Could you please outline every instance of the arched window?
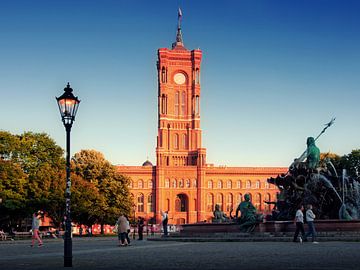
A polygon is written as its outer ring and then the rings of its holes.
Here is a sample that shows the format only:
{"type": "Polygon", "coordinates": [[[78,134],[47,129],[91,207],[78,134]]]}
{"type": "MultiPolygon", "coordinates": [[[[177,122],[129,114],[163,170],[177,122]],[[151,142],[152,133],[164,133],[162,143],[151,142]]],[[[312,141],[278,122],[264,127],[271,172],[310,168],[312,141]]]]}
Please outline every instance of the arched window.
{"type": "Polygon", "coordinates": [[[180,114],[179,109],[179,99],[180,97],[179,92],[178,90],[175,94],[175,115],[179,116],[178,115],[180,114]]]}
{"type": "Polygon", "coordinates": [[[186,200],[186,196],[182,194],[180,194],[176,197],[175,202],[175,211],[180,212],[186,212],[187,210],[186,200]]]}
{"type": "Polygon", "coordinates": [[[133,188],[133,181],[130,181],[129,184],[129,188],[133,188]]]}
{"type": "Polygon", "coordinates": [[[170,186],[170,180],[169,179],[165,179],[165,188],[169,188],[170,186]]]}
{"type": "Polygon", "coordinates": [[[218,189],[222,189],[223,185],[222,180],[219,180],[217,183],[217,187],[218,189]]]}
{"type": "Polygon", "coordinates": [[[140,180],[138,182],[138,188],[141,189],[143,188],[143,182],[144,181],[140,180]]]}
{"type": "Polygon", "coordinates": [[[237,205],[241,203],[243,201],[243,197],[241,193],[240,193],[236,195],[236,203],[237,205]]]}
{"type": "Polygon", "coordinates": [[[232,188],[232,182],[233,181],[229,180],[227,182],[227,188],[230,189],[232,188]]]}
{"type": "Polygon", "coordinates": [[[213,184],[212,180],[209,180],[208,183],[208,188],[211,189],[213,188],[213,184]]]}
{"type": "Polygon", "coordinates": [[[260,181],[258,179],[256,182],[256,189],[259,189],[260,187],[260,181]]]}
{"type": "Polygon", "coordinates": [[[237,180],[236,184],[236,188],[239,189],[241,189],[242,185],[241,180],[237,180]]]}
{"type": "Polygon", "coordinates": [[[200,96],[196,95],[195,100],[195,114],[198,115],[199,115],[200,101],[199,97],[200,96]]]}
{"type": "Polygon", "coordinates": [[[148,212],[152,212],[154,211],[153,206],[153,194],[149,194],[148,196],[147,205],[148,212]]]}
{"type": "Polygon", "coordinates": [[[248,180],[246,182],[246,188],[249,189],[251,188],[251,182],[252,181],[248,180]]]}
{"type": "Polygon", "coordinates": [[[179,187],[182,188],[184,187],[183,183],[183,179],[180,179],[179,182],[179,187]]]}
{"type": "Polygon", "coordinates": [[[219,193],[216,195],[216,205],[217,203],[220,207],[220,210],[223,211],[223,194],[219,193]]]}
{"type": "Polygon", "coordinates": [[[190,180],[188,179],[186,179],[186,188],[190,188],[190,180]]]}
{"type": "Polygon", "coordinates": [[[269,184],[266,180],[264,185],[265,189],[269,189],[269,184]]]}
{"type": "Polygon", "coordinates": [[[213,194],[209,193],[207,195],[207,211],[212,212],[214,209],[214,198],[213,194]]]}
{"type": "Polygon", "coordinates": [[[179,135],[178,134],[174,134],[174,147],[175,149],[179,149],[179,135]]]}
{"type": "Polygon", "coordinates": [[[200,82],[200,73],[199,68],[196,68],[195,75],[195,80],[196,84],[199,84],[200,82]]]}
{"type": "Polygon", "coordinates": [[[182,148],[184,149],[188,149],[187,136],[188,135],[184,134],[182,136],[182,148]]]}
{"type": "Polygon", "coordinates": [[[167,112],[167,108],[166,110],[167,106],[167,99],[165,94],[164,93],[161,97],[161,112],[162,114],[166,114],[167,112]]]}
{"type": "Polygon", "coordinates": [[[193,181],[193,187],[195,187],[196,189],[197,185],[197,180],[195,178],[193,181]]]}
{"type": "Polygon", "coordinates": [[[165,83],[166,81],[166,70],[164,66],[163,66],[161,70],[161,79],[162,83],[165,83]]]}
{"type": "MultiPolygon", "coordinates": [[[[265,211],[270,212],[270,204],[265,203],[264,205],[265,211]]],[[[265,197],[265,201],[268,202],[270,202],[271,198],[269,193],[266,193],[265,197]]]]}
{"type": "Polygon", "coordinates": [[[164,211],[169,211],[170,209],[170,200],[168,199],[166,199],[166,206],[165,204],[166,210],[164,211]]]}
{"type": "Polygon", "coordinates": [[[140,212],[144,212],[144,194],[140,193],[139,195],[138,193],[137,202],[137,211],[140,212]]]}
{"type": "Polygon", "coordinates": [[[261,211],[262,210],[261,205],[261,195],[262,194],[259,193],[255,194],[255,200],[254,205],[257,209],[261,211]]]}
{"type": "Polygon", "coordinates": [[[153,187],[153,182],[154,181],[150,180],[148,182],[148,188],[152,189],[153,187]]]}
{"type": "Polygon", "coordinates": [[[233,196],[231,193],[227,195],[226,204],[226,211],[230,212],[229,211],[234,208],[233,205],[233,196]]]}
{"type": "Polygon", "coordinates": [[[173,179],[172,182],[172,187],[175,188],[177,187],[177,183],[176,179],[173,179]]]}
{"type": "Polygon", "coordinates": [[[185,107],[186,101],[186,95],[185,91],[182,92],[181,105],[181,115],[185,116],[186,114],[186,105],[185,107]]]}

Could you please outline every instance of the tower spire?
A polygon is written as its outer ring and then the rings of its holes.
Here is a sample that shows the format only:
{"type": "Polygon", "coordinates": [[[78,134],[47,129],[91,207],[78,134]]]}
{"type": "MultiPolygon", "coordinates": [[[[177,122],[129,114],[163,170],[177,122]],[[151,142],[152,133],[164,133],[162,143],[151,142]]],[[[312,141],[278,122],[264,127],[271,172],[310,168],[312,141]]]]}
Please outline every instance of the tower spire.
{"type": "Polygon", "coordinates": [[[182,12],[180,6],[178,9],[178,22],[177,29],[176,40],[172,45],[172,49],[175,49],[176,47],[180,47],[184,48],[183,39],[182,40],[181,26],[182,12]]]}

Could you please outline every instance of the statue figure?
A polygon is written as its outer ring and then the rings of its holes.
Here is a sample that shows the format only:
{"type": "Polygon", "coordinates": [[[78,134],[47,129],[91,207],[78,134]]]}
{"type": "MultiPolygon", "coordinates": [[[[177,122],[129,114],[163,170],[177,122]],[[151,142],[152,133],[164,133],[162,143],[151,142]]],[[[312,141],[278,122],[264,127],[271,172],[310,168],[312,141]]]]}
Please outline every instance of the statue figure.
{"type": "Polygon", "coordinates": [[[315,169],[318,167],[320,159],[320,152],[319,148],[315,145],[315,139],[312,137],[308,137],[307,140],[307,159],[306,161],[308,169],[315,169]]]}
{"type": "Polygon", "coordinates": [[[241,202],[237,208],[236,211],[236,220],[237,218],[239,225],[240,223],[240,230],[243,232],[252,232],[254,229],[260,218],[260,217],[261,216],[256,213],[256,209],[250,200],[250,195],[245,193],[244,197],[245,201],[241,202]],[[239,212],[241,212],[241,216],[239,218],[239,212]]]}
{"type": "Polygon", "coordinates": [[[229,221],[229,219],[224,212],[220,210],[220,205],[216,204],[215,207],[215,209],[213,213],[214,217],[213,218],[213,222],[216,223],[221,223],[227,221],[229,221]]]}

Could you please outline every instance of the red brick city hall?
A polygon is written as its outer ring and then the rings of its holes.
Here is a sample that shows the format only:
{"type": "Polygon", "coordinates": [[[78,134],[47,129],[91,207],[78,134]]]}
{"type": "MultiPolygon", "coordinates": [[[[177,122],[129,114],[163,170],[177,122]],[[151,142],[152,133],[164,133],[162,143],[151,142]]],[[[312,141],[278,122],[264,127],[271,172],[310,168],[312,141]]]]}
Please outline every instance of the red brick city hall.
{"type": "Polygon", "coordinates": [[[155,217],[157,224],[161,219],[160,210],[168,211],[170,224],[193,223],[212,219],[215,204],[219,204],[222,210],[228,214],[231,208],[235,209],[242,200],[245,193],[249,193],[254,204],[260,212],[271,212],[270,206],[263,202],[276,200],[277,187],[267,184],[266,179],[287,171],[287,168],[271,167],[216,167],[206,163],[206,149],[202,145],[202,131],[200,126],[201,82],[200,84],[202,50],[196,49],[191,51],[185,48],[179,22],[176,39],[171,49],[161,47],[158,51],[157,69],[158,73],[158,129],[156,153],[156,166],[147,160],[142,166],[116,166],[119,172],[131,177],[130,191],[136,208],[135,215],[144,217],[148,219],[155,217]]]}

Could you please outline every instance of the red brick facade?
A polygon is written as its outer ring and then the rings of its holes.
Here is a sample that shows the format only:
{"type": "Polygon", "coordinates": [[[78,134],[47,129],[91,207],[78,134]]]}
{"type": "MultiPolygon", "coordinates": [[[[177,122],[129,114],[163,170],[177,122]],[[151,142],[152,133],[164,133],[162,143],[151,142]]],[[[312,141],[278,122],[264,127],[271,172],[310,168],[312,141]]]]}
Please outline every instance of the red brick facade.
{"type": "Polygon", "coordinates": [[[156,167],[149,162],[145,162],[142,166],[118,166],[118,172],[130,176],[132,180],[130,188],[136,208],[136,216],[142,216],[148,219],[155,217],[157,222],[161,221],[160,210],[168,211],[170,224],[192,223],[211,219],[215,204],[219,204],[228,215],[231,208],[236,208],[245,193],[251,194],[252,201],[260,212],[270,212],[269,206],[264,204],[264,200],[275,200],[277,189],[273,186],[269,186],[266,182],[267,178],[286,172],[287,168],[263,167],[215,167],[206,163],[206,149],[202,147],[202,131],[200,127],[200,101],[201,97],[200,82],[202,51],[198,49],[190,51],[185,48],[182,40],[180,27],[178,27],[177,39],[171,49],[163,48],[159,49],[157,65],[158,75],[158,129],[156,153],[156,167]]]}

